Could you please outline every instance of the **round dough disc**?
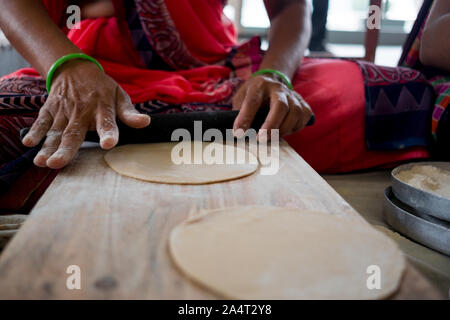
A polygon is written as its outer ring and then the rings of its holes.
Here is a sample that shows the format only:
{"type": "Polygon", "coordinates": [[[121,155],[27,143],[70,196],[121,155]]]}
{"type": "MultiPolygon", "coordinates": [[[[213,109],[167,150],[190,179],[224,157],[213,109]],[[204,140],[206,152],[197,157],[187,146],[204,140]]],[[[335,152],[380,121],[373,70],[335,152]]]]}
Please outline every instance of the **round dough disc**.
{"type": "Polygon", "coordinates": [[[223,297],[234,299],[372,299],[388,297],[398,286],[405,266],[404,257],[393,241],[358,219],[296,209],[267,207],[241,207],[215,210],[203,215],[187,220],[171,231],[169,246],[172,258],[177,266],[190,278],[207,287],[223,297]],[[368,278],[374,274],[372,269],[367,268],[372,265],[379,266],[381,288],[369,290],[367,284],[368,278]]]}
{"type": "Polygon", "coordinates": [[[105,154],[105,160],[110,167],[117,172],[122,175],[146,181],[161,183],[176,184],[205,184],[225,181],[240,178],[251,174],[258,169],[258,160],[254,155],[242,149],[225,144],[198,142],[203,147],[200,149],[194,147],[194,143],[188,142],[182,142],[178,143],[163,143],[147,144],[125,145],[117,147],[105,154]],[[213,147],[223,148],[223,157],[222,164],[206,164],[204,160],[202,164],[193,164],[195,153],[199,158],[197,159],[204,159],[203,154],[209,154],[204,151],[208,146],[213,147]],[[192,151],[191,158],[191,164],[175,164],[171,157],[173,148],[178,144],[180,148],[185,147],[192,151]],[[225,161],[225,156],[233,152],[235,159],[238,154],[238,150],[245,155],[245,163],[239,164],[240,163],[227,164],[225,161]]]}

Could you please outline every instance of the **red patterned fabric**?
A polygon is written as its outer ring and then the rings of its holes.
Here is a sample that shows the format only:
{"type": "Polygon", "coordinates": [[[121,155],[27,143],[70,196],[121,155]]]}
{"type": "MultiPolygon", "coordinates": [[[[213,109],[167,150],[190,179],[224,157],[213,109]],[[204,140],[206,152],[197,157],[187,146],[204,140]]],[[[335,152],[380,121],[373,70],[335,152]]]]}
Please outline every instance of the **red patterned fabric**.
{"type": "MultiPolygon", "coordinates": [[[[236,43],[236,32],[234,26],[223,14],[223,2],[219,0],[135,0],[134,2],[151,46],[163,59],[177,71],[169,72],[142,69],[143,63],[135,47],[130,40],[130,32],[125,20],[125,5],[123,0],[113,0],[116,16],[112,18],[94,19],[82,21],[79,29],[73,29],[68,32],[69,39],[83,51],[99,60],[107,73],[113,77],[129,94],[135,104],[157,99],[170,103],[200,102],[209,103],[222,103],[230,100],[236,88],[236,82],[231,69],[224,66],[229,55],[236,43]]],[[[61,21],[67,1],[42,0],[54,21],[61,21]]],[[[27,70],[16,73],[16,75],[37,75],[27,70]]]]}
{"type": "Polygon", "coordinates": [[[6,163],[15,159],[25,153],[27,148],[22,145],[19,137],[19,133],[21,129],[31,126],[36,118],[40,108],[44,102],[45,84],[42,78],[24,76],[19,78],[7,76],[1,79],[0,84],[0,168],[6,163]]]}
{"type": "MultiPolygon", "coordinates": [[[[20,138],[20,130],[31,126],[36,119],[39,109],[44,103],[45,84],[42,78],[24,76],[19,78],[13,77],[5,77],[0,80],[0,172],[7,165],[14,163],[27,152],[28,148],[22,145],[20,138]]],[[[0,193],[0,214],[7,213],[28,213],[57,174],[57,172],[46,168],[40,168],[32,166],[23,172],[19,179],[15,180],[10,189],[5,193],[0,193]]],[[[10,183],[8,175],[0,175],[1,183],[10,183]]]]}
{"type": "Polygon", "coordinates": [[[34,166],[32,166],[24,172],[21,176],[6,193],[0,195],[0,214],[20,213],[25,214],[29,212],[33,207],[57,175],[59,171],[57,170],[51,170],[47,168],[41,168],[34,166]]]}
{"type": "MultiPolygon", "coordinates": [[[[262,57],[258,38],[236,46],[234,28],[222,13],[222,0],[135,0],[136,9],[153,50],[174,71],[148,70],[139,51],[134,43],[125,17],[126,11],[122,1],[114,0],[116,17],[81,21],[80,28],[67,31],[68,37],[86,53],[98,59],[107,73],[117,81],[130,96],[140,111],[149,113],[164,112],[189,112],[193,111],[231,108],[231,99],[238,86],[259,68],[262,57]]],[[[419,148],[388,152],[369,152],[365,146],[364,131],[364,86],[360,69],[355,63],[348,61],[320,59],[305,59],[293,82],[296,90],[310,103],[317,118],[316,125],[288,137],[287,141],[319,172],[344,172],[382,166],[409,159],[427,157],[426,150],[419,148]]],[[[20,129],[30,125],[46,98],[44,83],[34,69],[22,69],[7,77],[0,79],[0,119],[4,124],[0,133],[2,162],[12,158],[23,150],[17,135],[20,129]]],[[[17,204],[23,205],[22,199],[37,199],[39,194],[54,176],[49,172],[40,172],[45,182],[31,173],[22,177],[13,190],[24,190],[24,194],[17,197],[8,209],[17,204]],[[28,185],[31,189],[21,188],[28,185]]],[[[63,28],[64,9],[68,1],[43,0],[53,20],[63,28]]]]}
{"type": "Polygon", "coordinates": [[[340,173],[379,167],[392,166],[402,161],[429,157],[428,151],[422,147],[415,147],[397,151],[369,151],[366,146],[365,135],[365,97],[364,82],[360,67],[355,63],[350,61],[334,59],[305,59],[299,72],[294,79],[294,89],[300,93],[311,106],[316,116],[316,122],[314,126],[306,128],[299,132],[287,137],[287,141],[315,170],[321,173],[340,173]]]}
{"type": "Polygon", "coordinates": [[[431,142],[430,127],[430,120],[435,98],[432,87],[420,71],[404,67],[391,67],[379,66],[363,61],[358,61],[364,77],[366,106],[365,131],[366,145],[369,150],[400,150],[415,146],[429,147],[431,142]]]}
{"type": "MultiPolygon", "coordinates": [[[[80,29],[73,29],[68,34],[69,39],[86,53],[96,58],[102,65],[107,73],[115,79],[128,93],[135,104],[153,100],[162,100],[169,103],[201,102],[206,103],[222,103],[229,100],[236,88],[236,80],[233,76],[231,69],[222,65],[209,65],[193,69],[173,71],[172,72],[142,69],[135,59],[136,55],[125,46],[120,44],[129,42],[120,31],[116,18],[104,18],[92,20],[85,20],[81,22],[80,29]]],[[[24,69],[17,72],[11,76],[39,76],[36,72],[30,69],[24,69]]]]}

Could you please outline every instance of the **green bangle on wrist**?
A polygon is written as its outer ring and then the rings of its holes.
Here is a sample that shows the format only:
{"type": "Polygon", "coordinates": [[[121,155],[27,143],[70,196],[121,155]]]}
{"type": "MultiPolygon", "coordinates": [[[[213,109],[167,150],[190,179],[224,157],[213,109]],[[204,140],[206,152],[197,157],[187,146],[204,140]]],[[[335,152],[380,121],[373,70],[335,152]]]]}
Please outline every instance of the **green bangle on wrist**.
{"type": "Polygon", "coordinates": [[[273,69],[262,69],[252,74],[251,77],[264,74],[274,74],[278,76],[287,86],[290,90],[293,90],[294,89],[292,84],[288,77],[283,73],[277,70],[273,69]]]}
{"type": "Polygon", "coordinates": [[[54,75],[58,68],[68,61],[78,59],[90,61],[96,64],[103,73],[105,71],[104,70],[100,63],[95,59],[83,53],[72,53],[74,54],[69,54],[62,57],[57,60],[50,68],[47,75],[46,84],[47,92],[50,93],[51,86],[53,78],[54,75]]]}

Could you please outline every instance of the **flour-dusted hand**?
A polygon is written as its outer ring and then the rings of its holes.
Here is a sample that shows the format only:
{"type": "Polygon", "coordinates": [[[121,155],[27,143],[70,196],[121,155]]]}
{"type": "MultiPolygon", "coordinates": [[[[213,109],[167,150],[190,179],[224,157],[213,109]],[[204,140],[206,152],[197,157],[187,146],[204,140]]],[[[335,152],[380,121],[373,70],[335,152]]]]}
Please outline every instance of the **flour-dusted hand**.
{"type": "Polygon", "coordinates": [[[290,89],[284,84],[276,79],[274,75],[259,75],[252,78],[242,85],[234,97],[233,102],[233,109],[241,109],[234,123],[234,130],[241,129],[245,131],[249,128],[259,108],[266,105],[270,106],[270,110],[266,119],[261,128],[266,130],[261,130],[258,135],[259,141],[264,141],[270,138],[270,130],[279,128],[281,137],[298,131],[305,127],[312,115],[312,111],[310,107],[298,93],[290,89]]]}
{"type": "Polygon", "coordinates": [[[116,116],[125,124],[134,128],[143,128],[150,124],[150,117],[139,113],[134,107],[129,97],[114,80],[105,74],[92,62],[80,60],[73,60],[60,67],[54,77],[50,94],[45,104],[40,110],[39,115],[29,132],[23,139],[23,145],[30,147],[38,145],[45,136],[45,141],[42,148],[33,161],[37,166],[58,169],[67,165],[73,158],[83,142],[88,130],[96,130],[100,138],[100,144],[103,149],[110,149],[118,143],[119,132],[116,122],[116,116]]]}

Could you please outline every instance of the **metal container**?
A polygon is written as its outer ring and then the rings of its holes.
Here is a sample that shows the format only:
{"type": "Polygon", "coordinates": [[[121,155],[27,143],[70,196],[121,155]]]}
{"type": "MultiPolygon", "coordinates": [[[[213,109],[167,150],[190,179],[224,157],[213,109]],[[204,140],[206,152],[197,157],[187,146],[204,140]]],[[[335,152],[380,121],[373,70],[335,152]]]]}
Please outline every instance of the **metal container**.
{"type": "Polygon", "coordinates": [[[450,222],[439,220],[432,216],[421,213],[398,200],[394,195],[391,186],[385,190],[384,212],[383,210],[385,220],[392,228],[405,236],[418,242],[430,248],[450,256],[450,222]]]}
{"type": "Polygon", "coordinates": [[[450,199],[430,192],[419,189],[400,180],[396,176],[400,171],[407,170],[416,165],[429,165],[450,171],[450,163],[446,162],[421,162],[419,163],[413,163],[402,165],[396,168],[391,172],[392,190],[397,199],[415,209],[419,212],[446,221],[450,221],[450,199]]]}

